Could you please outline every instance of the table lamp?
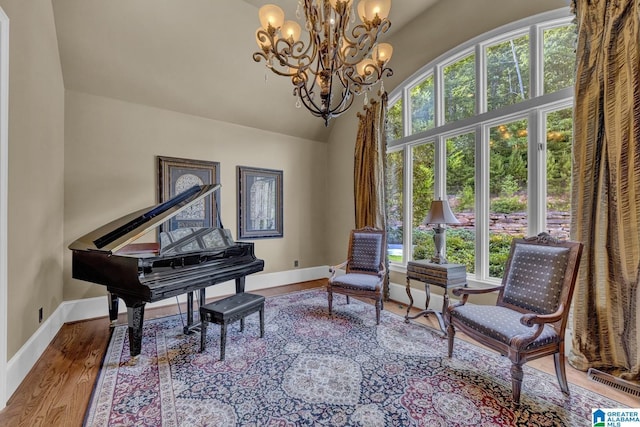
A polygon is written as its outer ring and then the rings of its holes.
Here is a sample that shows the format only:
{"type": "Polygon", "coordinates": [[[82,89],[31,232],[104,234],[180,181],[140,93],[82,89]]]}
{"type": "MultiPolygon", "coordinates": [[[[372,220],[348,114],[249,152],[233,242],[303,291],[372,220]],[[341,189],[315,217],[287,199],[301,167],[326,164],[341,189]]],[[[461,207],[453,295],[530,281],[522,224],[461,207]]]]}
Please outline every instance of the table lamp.
{"type": "Polygon", "coordinates": [[[435,253],[431,260],[433,263],[442,264],[448,263],[443,252],[443,247],[445,240],[445,236],[446,228],[442,225],[449,224],[460,224],[460,223],[452,212],[448,203],[446,200],[434,200],[432,202],[430,210],[423,222],[424,225],[433,224],[437,225],[433,228],[434,234],[435,253]]]}

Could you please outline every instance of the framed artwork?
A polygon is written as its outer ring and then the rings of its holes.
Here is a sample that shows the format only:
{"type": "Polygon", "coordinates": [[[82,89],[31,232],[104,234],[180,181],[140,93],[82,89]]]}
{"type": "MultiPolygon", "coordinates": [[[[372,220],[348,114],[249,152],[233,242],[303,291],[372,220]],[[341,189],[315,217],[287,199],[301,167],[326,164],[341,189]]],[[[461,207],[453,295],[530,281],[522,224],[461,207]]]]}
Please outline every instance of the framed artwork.
{"type": "Polygon", "coordinates": [[[249,167],[237,166],[238,180],[238,239],[270,238],[283,237],[283,171],[249,167]]]}
{"type": "MultiPolygon", "coordinates": [[[[184,191],[196,185],[211,184],[219,184],[220,164],[216,162],[157,156],[158,178],[158,202],[162,203],[169,200],[184,191]]],[[[219,220],[219,191],[217,191],[202,200],[190,206],[160,226],[157,232],[168,231],[188,227],[220,227],[219,220]]]]}

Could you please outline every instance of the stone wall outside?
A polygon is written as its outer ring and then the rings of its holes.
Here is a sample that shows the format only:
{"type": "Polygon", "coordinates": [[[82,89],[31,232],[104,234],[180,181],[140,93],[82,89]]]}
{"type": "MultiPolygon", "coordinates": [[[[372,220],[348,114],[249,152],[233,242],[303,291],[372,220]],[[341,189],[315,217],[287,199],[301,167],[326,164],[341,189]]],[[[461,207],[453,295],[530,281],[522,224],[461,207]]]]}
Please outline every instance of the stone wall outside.
{"type": "MultiPolygon", "coordinates": [[[[490,214],[490,228],[492,231],[511,235],[519,235],[526,236],[528,223],[526,212],[516,212],[508,214],[490,214]]],[[[547,232],[553,236],[562,240],[568,240],[570,231],[570,212],[547,211],[547,232]]],[[[475,224],[475,213],[456,213],[456,218],[460,221],[461,225],[454,226],[452,227],[474,230],[475,224]]]]}

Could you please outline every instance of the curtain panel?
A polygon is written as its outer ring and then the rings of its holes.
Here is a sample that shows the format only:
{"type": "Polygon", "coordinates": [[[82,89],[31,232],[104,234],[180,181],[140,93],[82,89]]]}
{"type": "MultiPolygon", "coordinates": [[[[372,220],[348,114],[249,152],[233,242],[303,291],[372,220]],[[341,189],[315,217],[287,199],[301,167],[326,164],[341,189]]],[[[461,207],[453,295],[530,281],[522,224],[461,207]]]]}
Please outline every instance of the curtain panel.
{"type": "MultiPolygon", "coordinates": [[[[354,187],[355,225],[357,229],[369,226],[386,230],[385,166],[386,152],[386,136],[385,129],[387,96],[386,92],[381,95],[380,100],[372,100],[369,105],[365,105],[363,113],[358,112],[359,124],[354,153],[354,187]]],[[[385,265],[387,269],[387,274],[384,281],[383,300],[389,300],[389,273],[388,257],[385,253],[385,265]]]]}
{"type": "Polygon", "coordinates": [[[355,223],[357,229],[367,226],[386,229],[384,173],[385,156],[386,150],[385,131],[386,92],[379,100],[373,100],[364,107],[364,113],[358,113],[359,123],[354,155],[354,186],[355,208],[355,223]]]}
{"type": "Polygon", "coordinates": [[[627,380],[640,380],[640,330],[637,310],[639,300],[638,287],[640,267],[640,66],[639,9],[638,0],[573,0],[578,32],[574,116],[571,238],[585,244],[573,308],[573,342],[569,362],[581,371],[592,367],[606,371],[627,380]]]}

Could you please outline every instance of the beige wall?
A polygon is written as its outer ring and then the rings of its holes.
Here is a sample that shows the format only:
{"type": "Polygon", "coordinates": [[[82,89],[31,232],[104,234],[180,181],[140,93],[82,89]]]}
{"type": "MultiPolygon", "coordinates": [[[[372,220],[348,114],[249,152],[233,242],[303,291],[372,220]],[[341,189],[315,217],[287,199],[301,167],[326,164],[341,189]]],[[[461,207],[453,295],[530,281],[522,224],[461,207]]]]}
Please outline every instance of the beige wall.
{"type": "MultiPolygon", "coordinates": [[[[565,0],[448,0],[440,1],[391,37],[389,41],[394,46],[394,53],[390,65],[394,72],[394,76],[385,80],[385,88],[389,92],[427,63],[464,42],[500,26],[540,13],[568,6],[565,0]]],[[[353,156],[357,126],[356,112],[361,110],[362,101],[356,98],[353,109],[338,119],[329,139],[329,188],[332,194],[328,209],[332,214],[327,217],[328,243],[327,251],[330,256],[330,264],[346,256],[348,232],[355,224],[353,209],[353,156]]],[[[398,283],[404,283],[404,277],[391,277],[398,283]]],[[[396,2],[393,7],[397,7],[400,2],[396,2]]]]}
{"type": "Polygon", "coordinates": [[[10,19],[9,124],[8,281],[8,323],[7,354],[10,359],[38,328],[38,310],[41,306],[46,320],[62,301],[63,207],[64,91],[51,4],[51,0],[1,0],[0,5],[10,19]]]}
{"type": "MultiPolygon", "coordinates": [[[[256,256],[265,260],[265,272],[275,272],[293,269],[293,260],[299,260],[301,268],[326,264],[323,204],[327,196],[326,175],[326,143],[300,139],[231,124],[86,94],[67,91],[65,121],[65,248],[74,240],[100,226],[123,215],[156,203],[156,155],[216,161],[220,163],[221,179],[221,215],[223,223],[237,240],[236,165],[283,170],[284,238],[254,240],[256,256]]],[[[65,301],[105,294],[105,287],[71,279],[70,266],[70,250],[65,252],[65,301]]]]}

